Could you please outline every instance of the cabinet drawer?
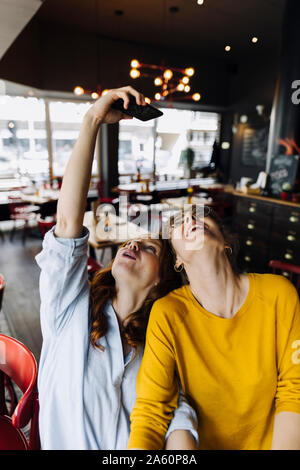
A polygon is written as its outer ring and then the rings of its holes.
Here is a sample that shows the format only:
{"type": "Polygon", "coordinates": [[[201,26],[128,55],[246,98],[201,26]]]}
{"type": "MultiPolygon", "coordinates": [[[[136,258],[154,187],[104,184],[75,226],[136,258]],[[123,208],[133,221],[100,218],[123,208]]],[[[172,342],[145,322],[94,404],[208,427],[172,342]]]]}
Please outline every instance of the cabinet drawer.
{"type": "Polygon", "coordinates": [[[280,244],[288,248],[297,249],[300,253],[300,238],[299,234],[295,231],[291,230],[284,230],[280,233],[279,231],[272,231],[270,243],[273,244],[280,245],[280,244]]]}
{"type": "Polygon", "coordinates": [[[261,250],[245,248],[246,249],[241,249],[238,258],[238,265],[244,270],[248,272],[266,272],[267,268],[267,256],[261,250]]]}
{"type": "Polygon", "coordinates": [[[258,201],[256,200],[244,198],[238,198],[236,205],[236,211],[238,214],[242,214],[247,215],[247,214],[252,215],[256,214],[261,216],[266,215],[271,215],[272,213],[272,205],[267,203],[258,201]]]}
{"type": "Polygon", "coordinates": [[[300,224],[298,224],[288,223],[284,221],[274,220],[273,224],[272,225],[272,234],[278,236],[282,235],[281,236],[283,240],[287,239],[288,235],[291,239],[292,242],[293,240],[294,239],[300,241],[300,224]]]}
{"type": "Polygon", "coordinates": [[[278,260],[297,265],[300,265],[300,252],[299,248],[294,246],[292,247],[280,244],[272,244],[270,250],[270,259],[273,259],[278,260]]]}
{"type": "Polygon", "coordinates": [[[290,224],[294,226],[299,226],[300,228],[300,208],[294,207],[288,207],[278,204],[274,209],[274,223],[281,221],[290,224]]]}
{"type": "Polygon", "coordinates": [[[249,236],[251,236],[255,239],[263,239],[267,241],[269,237],[270,231],[271,219],[267,218],[264,222],[260,219],[249,217],[243,218],[245,217],[236,217],[234,220],[234,228],[237,233],[239,233],[242,238],[249,236]]]}
{"type": "Polygon", "coordinates": [[[247,251],[251,250],[255,250],[260,252],[262,256],[266,255],[268,249],[268,245],[266,241],[262,239],[258,239],[252,235],[247,235],[249,236],[240,236],[239,239],[240,246],[240,250],[247,250],[247,251]]]}

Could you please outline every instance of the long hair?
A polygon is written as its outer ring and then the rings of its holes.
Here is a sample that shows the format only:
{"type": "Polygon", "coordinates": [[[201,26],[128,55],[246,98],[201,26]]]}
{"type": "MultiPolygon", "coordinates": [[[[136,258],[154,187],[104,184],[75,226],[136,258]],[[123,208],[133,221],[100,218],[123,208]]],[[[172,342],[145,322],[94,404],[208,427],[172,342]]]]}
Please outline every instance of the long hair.
{"type": "MultiPolygon", "coordinates": [[[[162,246],[159,259],[159,283],[150,290],[141,308],[136,311],[131,313],[121,325],[121,329],[122,335],[129,345],[136,350],[140,346],[144,345],[147,325],[151,308],[155,300],[165,296],[171,291],[178,288],[182,285],[182,278],[174,269],[173,256],[167,240],[161,239],[160,241],[162,246]]],[[[106,335],[108,327],[107,319],[104,312],[104,308],[107,301],[114,298],[116,294],[116,289],[115,280],[112,274],[113,259],[107,268],[97,272],[90,283],[91,325],[90,339],[93,346],[103,350],[103,347],[97,342],[100,338],[106,335]]]]}

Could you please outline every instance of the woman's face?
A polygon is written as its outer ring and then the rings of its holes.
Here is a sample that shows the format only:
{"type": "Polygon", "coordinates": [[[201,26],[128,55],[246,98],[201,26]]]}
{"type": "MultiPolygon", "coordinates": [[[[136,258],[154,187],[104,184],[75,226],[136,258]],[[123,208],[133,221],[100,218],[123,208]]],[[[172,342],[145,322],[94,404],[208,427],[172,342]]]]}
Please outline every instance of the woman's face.
{"type": "Polygon", "coordinates": [[[175,223],[171,233],[171,242],[177,256],[176,265],[185,264],[190,263],[194,258],[196,252],[206,252],[213,249],[224,251],[224,238],[217,223],[208,215],[197,216],[197,214],[192,214],[192,211],[188,211],[179,223],[175,223]]]}
{"type": "Polygon", "coordinates": [[[159,282],[160,257],[162,248],[160,240],[156,239],[147,238],[145,239],[138,239],[129,241],[119,249],[112,265],[112,274],[116,281],[125,281],[131,284],[133,283],[139,289],[143,289],[151,287],[159,282]]]}

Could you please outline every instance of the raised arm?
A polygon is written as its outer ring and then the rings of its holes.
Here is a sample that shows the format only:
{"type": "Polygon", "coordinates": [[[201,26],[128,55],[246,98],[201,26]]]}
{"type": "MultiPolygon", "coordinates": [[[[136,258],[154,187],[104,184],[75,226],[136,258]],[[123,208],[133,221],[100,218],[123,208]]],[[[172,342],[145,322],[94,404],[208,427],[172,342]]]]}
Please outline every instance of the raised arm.
{"type": "Polygon", "coordinates": [[[131,117],[111,108],[112,103],[122,97],[126,109],[129,103],[129,95],[135,96],[137,104],[146,105],[143,95],[129,86],[116,89],[112,89],[94,103],[85,115],[81,126],[79,135],[68,163],[65,172],[58,202],[57,211],[57,222],[55,232],[55,236],[63,238],[76,238],[82,236],[83,220],[86,204],[86,200],[90,182],[93,158],[97,134],[101,123],[112,124],[117,122],[122,119],[131,119],[131,117]]]}

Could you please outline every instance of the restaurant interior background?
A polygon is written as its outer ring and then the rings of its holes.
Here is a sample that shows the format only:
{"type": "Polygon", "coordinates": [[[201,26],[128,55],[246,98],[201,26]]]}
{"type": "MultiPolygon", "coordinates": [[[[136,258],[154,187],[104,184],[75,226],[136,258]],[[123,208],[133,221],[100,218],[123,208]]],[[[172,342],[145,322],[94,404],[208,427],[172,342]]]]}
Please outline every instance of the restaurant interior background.
{"type": "MultiPolygon", "coordinates": [[[[0,329],[25,343],[39,360],[41,341],[38,286],[39,270],[34,258],[40,250],[44,234],[55,221],[56,204],[65,167],[77,137],[82,117],[95,98],[110,88],[130,85],[139,90],[164,112],[164,117],[146,122],[134,120],[101,127],[94,156],[93,175],[87,205],[86,223],[92,225],[99,203],[113,203],[118,217],[118,202],[121,195],[128,195],[131,219],[152,205],[154,209],[154,218],[159,227],[166,215],[179,209],[187,202],[203,202],[215,208],[225,223],[239,236],[240,246],[239,262],[246,271],[271,272],[273,261],[277,261],[284,275],[290,276],[290,271],[300,274],[300,189],[298,180],[299,111],[296,80],[300,80],[299,38],[300,1],[284,0],[129,0],[21,0],[17,2],[0,1],[0,271],[4,281],[0,287],[3,299],[0,315],[0,329]]],[[[98,230],[91,229],[89,260],[89,276],[98,265],[106,266],[116,250],[117,242],[98,230]]],[[[117,219],[105,211],[105,224],[112,225],[117,219]]]]}

